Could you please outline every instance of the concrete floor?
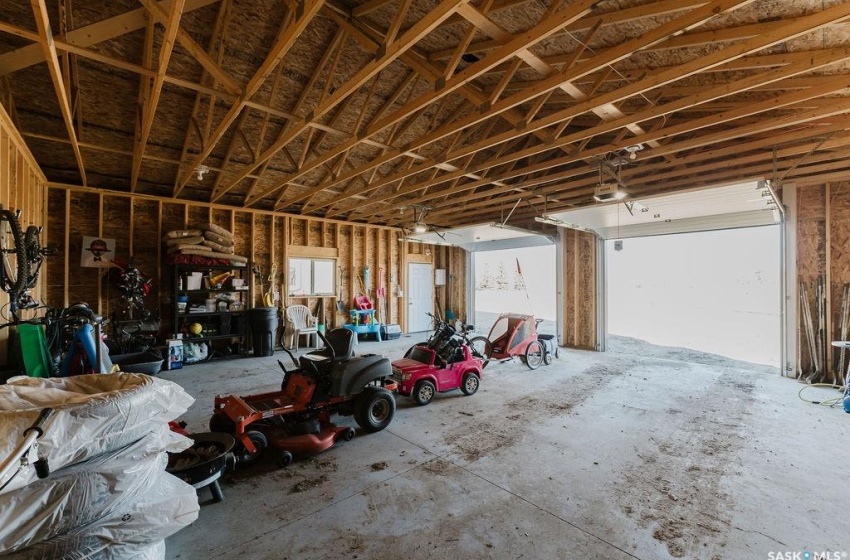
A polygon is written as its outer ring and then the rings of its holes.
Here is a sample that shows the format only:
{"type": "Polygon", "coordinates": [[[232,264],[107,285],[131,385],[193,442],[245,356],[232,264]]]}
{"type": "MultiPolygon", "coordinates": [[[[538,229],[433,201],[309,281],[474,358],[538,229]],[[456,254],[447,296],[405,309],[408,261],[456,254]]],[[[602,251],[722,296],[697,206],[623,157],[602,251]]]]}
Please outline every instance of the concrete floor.
{"type": "MultiPolygon", "coordinates": [[[[613,559],[633,558],[768,559],[771,552],[832,551],[829,560],[847,557],[850,448],[850,417],[841,410],[807,404],[796,398],[800,384],[780,377],[774,369],[681,349],[655,347],[631,339],[615,338],[606,353],[563,351],[553,365],[532,372],[518,362],[488,365],[478,394],[466,398],[458,391],[440,395],[425,408],[399,396],[397,415],[386,431],[364,435],[280,471],[270,461],[235,474],[224,486],[225,502],[203,505],[198,521],[167,540],[167,559],[330,559],[415,559],[438,558],[613,559]]],[[[278,352],[274,358],[248,359],[199,365],[162,375],[183,385],[197,400],[185,417],[191,431],[205,431],[215,393],[249,394],[279,388],[278,352]]],[[[358,345],[357,354],[372,352],[396,358],[417,338],[358,345]]]]}

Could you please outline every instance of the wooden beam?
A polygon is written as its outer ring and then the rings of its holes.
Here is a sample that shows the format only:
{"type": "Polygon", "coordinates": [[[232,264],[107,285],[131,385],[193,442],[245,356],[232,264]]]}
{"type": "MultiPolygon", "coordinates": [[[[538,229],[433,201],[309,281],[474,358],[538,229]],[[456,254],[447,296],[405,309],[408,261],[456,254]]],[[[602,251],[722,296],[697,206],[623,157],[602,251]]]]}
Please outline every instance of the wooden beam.
{"type": "Polygon", "coordinates": [[[324,0],[304,0],[294,12],[289,11],[279,31],[277,39],[261,66],[253,75],[246,86],[238,102],[234,103],[220,124],[207,140],[207,144],[199,155],[188,165],[183,177],[173,192],[174,197],[178,196],[189,181],[195,168],[207,158],[241,112],[245,107],[245,103],[256,93],[293,45],[295,41],[303,32],[321,8],[324,0]]]}
{"type": "MultiPolygon", "coordinates": [[[[147,24],[147,9],[141,8],[88,25],[68,31],[66,39],[70,45],[77,47],[88,47],[144,28],[147,24]]],[[[47,58],[41,49],[40,45],[28,45],[0,55],[0,77],[5,75],[44,62],[47,58]]],[[[184,11],[186,13],[218,2],[221,0],[186,0],[184,11]]],[[[172,0],[163,0],[159,4],[164,11],[169,8],[172,0]]]]}
{"type": "Polygon", "coordinates": [[[66,128],[80,173],[82,185],[86,187],[87,181],[84,164],[73,121],[73,113],[62,76],[46,6],[44,0],[30,0],[40,37],[40,44],[43,51],[44,58],[47,62],[48,68],[66,128]]]}
{"type": "MultiPolygon", "coordinates": [[[[447,136],[500,114],[553,89],[559,88],[563,83],[591,73],[616,61],[628,57],[634,51],[659,41],[670,35],[714,17],[717,11],[722,11],[753,0],[716,0],[707,6],[692,11],[654,29],[637,38],[607,50],[604,54],[571,68],[565,69],[530,88],[494,104],[479,112],[473,113],[466,117],[450,123],[446,123],[438,129],[419,138],[408,146],[390,151],[386,156],[377,158],[360,168],[360,173],[384,163],[404,152],[409,152],[437,141],[447,136]]],[[[534,132],[546,127],[539,127],[529,131],[526,122],[522,126],[503,135],[521,136],[527,132],[534,132]]],[[[330,187],[350,178],[352,174],[346,174],[335,181],[314,187],[310,192],[330,187]]],[[[370,186],[370,191],[402,178],[394,175],[380,184],[370,186]]],[[[444,158],[430,159],[425,163],[435,166],[447,162],[444,158]]],[[[327,201],[327,205],[335,204],[343,199],[339,196],[327,201]]],[[[421,166],[406,172],[410,176],[423,170],[421,166]]],[[[607,106],[607,103],[599,103],[599,107],[607,106]]],[[[585,101],[590,107],[598,106],[585,101]]]]}
{"type": "MultiPolygon", "coordinates": [[[[490,69],[512,58],[517,50],[533,46],[591,10],[594,2],[590,0],[578,0],[551,17],[546,18],[535,27],[517,36],[487,57],[471,65],[442,83],[438,83],[435,91],[423,93],[387,117],[369,125],[365,132],[335,148],[332,153],[349,149],[363,138],[368,138],[387,128],[470,83],[476,78],[490,69]]],[[[293,204],[327,187],[326,185],[320,185],[299,196],[297,200],[288,200],[287,204],[293,204]]],[[[250,204],[281,187],[286,183],[281,183],[246,201],[246,204],[250,204]]],[[[409,150],[394,150],[387,157],[392,159],[409,150]]],[[[291,181],[294,177],[289,177],[286,181],[291,181]]]]}
{"type": "MultiPolygon", "coordinates": [[[[165,30],[159,52],[156,74],[147,99],[147,104],[142,108],[141,115],[142,121],[141,134],[138,142],[134,147],[134,153],[131,171],[130,191],[134,192],[136,188],[143,157],[152,126],[162,89],[164,79],[179,29],[179,24],[186,0],[174,0],[170,8],[165,25],[165,30]]],[[[140,0],[151,12],[151,16],[155,18],[155,12],[161,8],[151,0],[140,0]]]]}
{"type": "MultiPolygon", "coordinates": [[[[703,70],[767,47],[771,45],[838,21],[850,18],[850,4],[840,4],[809,16],[791,26],[726,48],[706,56],[695,59],[677,67],[672,67],[638,82],[633,82],[621,88],[600,95],[592,99],[578,103],[562,111],[556,112],[527,125],[523,130],[502,133],[457,151],[445,157],[444,161],[458,158],[483,149],[491,147],[498,143],[516,138],[532,131],[545,128],[582,114],[596,106],[621,100],[679,80],[703,70]]],[[[441,181],[451,180],[473,170],[461,170],[442,176],[441,181]]],[[[545,147],[546,149],[570,143],[567,139],[560,139],[545,147]]],[[[405,189],[410,192],[431,186],[430,184],[426,184],[405,189]]],[[[641,136],[629,140],[630,144],[644,141],[641,136]]],[[[516,100],[514,95],[504,101],[508,103],[516,100]]],[[[384,185],[371,185],[370,191],[384,185]]],[[[422,171],[421,167],[415,169],[415,173],[422,171]]],[[[616,145],[609,149],[618,149],[616,145]]],[[[461,122],[454,126],[466,124],[461,122]]],[[[379,201],[372,197],[373,202],[379,201]]]]}
{"type": "MultiPolygon", "coordinates": [[[[640,160],[724,141],[737,135],[752,134],[754,129],[761,132],[849,111],[849,107],[840,100],[821,103],[817,109],[806,110],[785,118],[768,119],[752,125],[722,131],[685,140],[656,149],[648,149],[640,156],[640,160]]],[[[678,126],[661,129],[637,138],[642,142],[646,139],[655,139],[688,133],[753,114],[770,110],[805,99],[823,95],[827,92],[850,87],[850,77],[843,81],[826,84],[822,90],[812,92],[804,90],[795,94],[781,95],[758,104],[753,104],[727,114],[711,115],[702,119],[687,121],[678,126]]],[[[494,177],[504,181],[526,173],[532,173],[583,161],[609,153],[615,148],[610,145],[604,145],[580,152],[573,156],[550,159],[538,164],[511,171],[494,177]]],[[[440,191],[405,200],[401,205],[420,204],[441,196],[440,191]]],[[[487,178],[455,187],[454,194],[474,189],[489,184],[487,178]]],[[[380,197],[372,197],[366,202],[360,202],[358,209],[398,197],[400,193],[390,193],[380,197]]],[[[520,150],[488,163],[492,166],[529,156],[520,150]]],[[[490,194],[509,191],[516,186],[511,185],[490,190],[490,194]]],[[[410,192],[423,189],[421,183],[404,190],[410,192]]],[[[369,216],[378,213],[373,211],[369,216]]]]}
{"type": "MultiPolygon", "coordinates": [[[[470,0],[443,0],[424,17],[410,28],[397,40],[383,49],[379,56],[369,62],[336,90],[333,95],[323,101],[311,111],[309,115],[282,132],[275,143],[259,157],[258,161],[244,169],[231,184],[239,183],[248,173],[252,172],[261,164],[272,157],[291,141],[304,132],[311,121],[319,120],[338,104],[394,61],[437,27],[461,5],[470,0]]],[[[282,185],[263,190],[246,198],[245,205],[247,206],[282,187],[282,185]]]]}
{"type": "MultiPolygon", "coordinates": [[[[210,42],[207,48],[220,66],[223,57],[228,25],[230,17],[232,4],[231,0],[224,0],[220,5],[210,42]]],[[[195,97],[190,122],[194,122],[201,145],[206,141],[197,124],[197,116],[202,104],[202,97],[199,91],[195,97]]],[[[192,127],[187,126],[180,158],[181,165],[186,159],[191,142],[192,127]]],[[[211,122],[212,114],[217,96],[210,94],[207,118],[207,123],[211,122]]],[[[173,188],[177,187],[182,168],[179,164],[173,188]]],[[[209,75],[205,70],[200,79],[202,84],[209,75]]],[[[213,90],[216,84],[215,78],[211,77],[213,90]]],[[[264,117],[269,118],[268,112],[264,117]]]]}

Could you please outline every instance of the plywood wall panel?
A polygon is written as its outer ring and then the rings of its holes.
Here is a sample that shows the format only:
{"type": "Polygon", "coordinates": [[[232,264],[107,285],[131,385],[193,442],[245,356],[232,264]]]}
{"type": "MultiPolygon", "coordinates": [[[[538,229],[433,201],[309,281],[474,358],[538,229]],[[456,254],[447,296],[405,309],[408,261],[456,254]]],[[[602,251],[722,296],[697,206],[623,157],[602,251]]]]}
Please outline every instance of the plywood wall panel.
{"type": "Polygon", "coordinates": [[[96,194],[85,192],[76,192],[71,194],[70,203],[69,244],[68,254],[69,258],[68,285],[69,303],[85,302],[95,309],[99,306],[99,293],[98,288],[102,269],[81,267],[81,258],[83,250],[83,236],[98,236],[101,228],[99,217],[100,207],[100,197],[96,194]]]}
{"type": "MultiPolygon", "coordinates": [[[[826,185],[816,185],[798,190],[797,201],[797,257],[798,293],[802,293],[802,286],[806,285],[813,314],[816,310],[816,301],[814,295],[814,288],[818,278],[826,272],[826,242],[827,238],[826,219],[826,185]]],[[[811,354],[808,346],[805,342],[805,325],[802,311],[798,315],[797,335],[803,343],[798,346],[799,362],[803,367],[805,372],[809,373],[808,365],[811,361],[811,354]]],[[[817,322],[817,317],[813,315],[813,320],[817,322]]],[[[795,305],[800,305],[798,300],[795,305]]]]}
{"type": "MultiPolygon", "coordinates": [[[[47,204],[47,226],[41,241],[52,247],[59,249],[59,255],[54,258],[64,262],[65,232],[65,217],[66,191],[50,190],[47,204]]],[[[46,292],[52,294],[46,302],[50,307],[61,307],[65,304],[64,299],[64,266],[51,265],[48,261],[45,272],[46,292]]]]}
{"type": "MultiPolygon", "coordinates": [[[[29,225],[46,226],[45,200],[46,196],[46,180],[31,153],[4,108],[0,105],[0,205],[7,209],[20,212],[20,222],[24,232],[29,225]]],[[[38,300],[46,298],[49,264],[44,264],[38,282],[31,295],[38,300]]],[[[0,364],[6,364],[9,329],[2,329],[0,333],[0,364]]],[[[8,316],[9,296],[0,290],[0,320],[8,316]]],[[[31,318],[36,315],[34,311],[22,311],[19,315],[23,318],[31,318]]],[[[47,231],[41,239],[45,244],[47,231]]]]}
{"type": "Polygon", "coordinates": [[[596,333],[597,294],[595,288],[596,284],[597,264],[596,259],[598,239],[593,234],[569,229],[561,229],[564,267],[564,331],[562,345],[587,349],[596,349],[598,343],[596,333]]]}
{"type": "MultiPolygon", "coordinates": [[[[128,255],[131,246],[138,266],[156,279],[147,306],[158,310],[163,320],[163,332],[167,332],[171,301],[171,269],[166,265],[162,239],[168,231],[211,222],[234,232],[236,253],[249,257],[260,266],[267,279],[272,262],[278,262],[281,302],[306,304],[315,312],[321,303],[327,327],[339,326],[348,321],[347,310],[353,305],[353,297],[361,293],[360,282],[364,266],[370,266],[369,294],[377,306],[376,290],[382,277],[387,294],[385,323],[403,323],[404,301],[397,297],[398,285],[404,281],[405,254],[400,232],[394,229],[278,214],[262,211],[242,210],[208,204],[183,202],[147,196],[118,193],[103,193],[79,187],[54,186],[49,190],[56,217],[51,227],[64,231],[65,221],[60,211],[66,195],[72,203],[72,213],[84,212],[88,219],[72,228],[73,246],[80,243],[83,229],[99,227],[102,222],[99,200],[103,200],[102,215],[114,225],[104,225],[104,231],[120,240],[118,253],[128,255]],[[287,276],[286,263],[289,247],[336,248],[338,266],[342,276],[340,286],[345,312],[337,313],[336,296],[323,298],[287,298],[285,293],[287,276]]],[[[105,307],[112,295],[103,290],[98,300],[96,277],[72,282],[71,296],[99,302],[105,307]]],[[[451,274],[453,281],[464,284],[465,257],[462,250],[443,248],[446,265],[459,272],[451,274]]],[[[465,309],[465,285],[446,287],[447,299],[452,308],[465,309]]],[[[432,261],[434,247],[411,243],[411,250],[418,261],[432,261]]],[[[56,283],[51,285],[50,293],[61,297],[66,270],[63,264],[54,272],[56,283]]],[[[80,247],[73,247],[67,272],[72,276],[79,271],[80,247]]],[[[261,293],[257,288],[254,305],[262,304],[261,293]]],[[[268,279],[263,280],[263,289],[269,290],[268,279]]]]}

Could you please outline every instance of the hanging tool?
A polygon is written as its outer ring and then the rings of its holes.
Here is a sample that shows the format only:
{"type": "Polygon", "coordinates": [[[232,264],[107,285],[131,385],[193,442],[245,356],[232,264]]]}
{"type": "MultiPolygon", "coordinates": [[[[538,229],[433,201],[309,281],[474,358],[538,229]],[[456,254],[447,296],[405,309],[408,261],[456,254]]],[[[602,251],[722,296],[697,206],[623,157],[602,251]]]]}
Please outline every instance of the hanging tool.
{"type": "MultiPolygon", "coordinates": [[[[848,294],[850,294],[850,284],[843,284],[841,291],[841,316],[838,330],[842,341],[847,340],[847,319],[848,311],[847,307],[848,301],[848,294]]],[[[844,377],[844,355],[845,349],[843,345],[838,355],[838,363],[835,368],[835,370],[838,376],[839,383],[843,383],[844,377]]]]}
{"type": "Polygon", "coordinates": [[[343,278],[343,272],[340,267],[338,270],[338,275],[339,279],[337,288],[338,290],[337,309],[338,313],[345,313],[345,304],[342,296],[343,288],[342,290],[343,278]]]}
{"type": "Polygon", "coordinates": [[[380,316],[379,323],[389,320],[386,314],[386,290],[384,284],[384,268],[379,268],[378,284],[379,284],[376,290],[376,296],[378,300],[378,312],[380,316]]]}
{"type": "Polygon", "coordinates": [[[802,309],[804,333],[806,336],[807,347],[809,351],[810,369],[806,378],[808,380],[817,375],[818,375],[819,366],[817,362],[817,357],[814,328],[809,300],[808,287],[806,283],[801,281],[800,286],[801,308],[802,309]]]}

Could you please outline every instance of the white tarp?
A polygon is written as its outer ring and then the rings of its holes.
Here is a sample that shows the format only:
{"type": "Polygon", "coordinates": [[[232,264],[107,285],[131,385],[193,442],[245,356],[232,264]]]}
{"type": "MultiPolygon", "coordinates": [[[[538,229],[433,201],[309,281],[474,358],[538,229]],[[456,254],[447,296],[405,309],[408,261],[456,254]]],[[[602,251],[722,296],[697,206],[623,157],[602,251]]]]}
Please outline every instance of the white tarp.
{"type": "Polygon", "coordinates": [[[149,558],[150,549],[161,541],[193,522],[197,519],[199,508],[196,491],[193,487],[163,471],[154,486],[144,494],[114,510],[111,514],[90,524],[75,528],[66,533],[4,556],[4,560],[129,560],[140,558],[149,558]]]}
{"type": "MultiPolygon", "coordinates": [[[[52,407],[56,412],[46,425],[44,435],[39,441],[39,454],[47,457],[53,471],[120,448],[140,439],[156,427],[182,415],[194,401],[178,384],[142,374],[118,373],[85,375],[66,378],[38,378],[16,377],[0,387],[0,458],[8,458],[23,437],[23,433],[35,420],[43,408],[52,407]]],[[[38,479],[31,463],[16,476],[0,494],[12,491],[38,479]]]]}
{"type": "Polygon", "coordinates": [[[47,479],[39,479],[26,486],[0,496],[0,551],[11,551],[20,549],[95,522],[102,518],[122,513],[127,505],[150,492],[166,474],[167,452],[179,452],[191,446],[192,440],[170,431],[165,423],[140,440],[120,449],[54,472],[47,479]]]}

